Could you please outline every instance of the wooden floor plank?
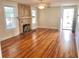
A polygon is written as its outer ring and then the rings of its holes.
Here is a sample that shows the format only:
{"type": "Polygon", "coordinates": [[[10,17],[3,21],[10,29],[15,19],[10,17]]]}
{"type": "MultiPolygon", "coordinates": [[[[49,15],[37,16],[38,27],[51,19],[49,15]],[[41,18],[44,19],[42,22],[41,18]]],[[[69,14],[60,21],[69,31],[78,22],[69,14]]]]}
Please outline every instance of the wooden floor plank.
{"type": "Polygon", "coordinates": [[[67,57],[65,58],[69,57],[73,58],[72,57],[76,58],[78,57],[77,54],[76,45],[73,33],[71,31],[67,30],[63,30],[59,32],[55,30],[47,29],[37,29],[37,30],[26,33],[24,33],[15,37],[7,39],[7,40],[1,42],[2,48],[1,46],[2,51],[2,55],[3,57],[12,58],[53,58],[57,57],[58,58],[63,57],[67,57]]]}

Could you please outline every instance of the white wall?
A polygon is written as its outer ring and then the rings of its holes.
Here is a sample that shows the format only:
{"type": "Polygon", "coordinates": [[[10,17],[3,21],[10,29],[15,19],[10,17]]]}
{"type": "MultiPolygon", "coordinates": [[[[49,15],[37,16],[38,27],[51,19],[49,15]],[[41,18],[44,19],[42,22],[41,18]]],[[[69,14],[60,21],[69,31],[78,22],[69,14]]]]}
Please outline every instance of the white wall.
{"type": "Polygon", "coordinates": [[[60,16],[60,7],[50,7],[52,8],[48,8],[43,10],[39,10],[39,14],[37,15],[39,15],[38,19],[39,25],[38,27],[43,28],[49,28],[58,29],[59,27],[59,22],[60,18],[59,20],[60,16]]]}
{"type": "Polygon", "coordinates": [[[75,35],[77,36],[75,36],[76,40],[77,49],[78,53],[78,58],[79,56],[79,5],[78,8],[78,14],[76,26],[76,31],[75,35]]]}
{"type": "Polygon", "coordinates": [[[13,2],[3,1],[1,2],[0,3],[0,41],[4,40],[11,37],[15,36],[19,34],[19,23],[17,18],[15,19],[16,23],[16,28],[8,30],[7,31],[5,24],[6,26],[4,15],[4,8],[3,8],[5,5],[10,6],[14,6],[16,10],[15,14],[16,12],[16,17],[18,17],[18,12],[17,3],[13,2]]]}

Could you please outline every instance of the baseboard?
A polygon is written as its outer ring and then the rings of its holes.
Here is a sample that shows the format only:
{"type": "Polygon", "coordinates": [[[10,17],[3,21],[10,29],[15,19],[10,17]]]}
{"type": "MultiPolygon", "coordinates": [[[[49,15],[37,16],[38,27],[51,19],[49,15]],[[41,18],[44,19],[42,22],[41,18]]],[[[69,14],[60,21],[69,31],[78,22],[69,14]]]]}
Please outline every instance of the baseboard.
{"type": "Polygon", "coordinates": [[[20,33],[17,33],[19,34],[8,36],[4,36],[1,38],[0,39],[1,39],[0,42],[8,39],[14,37],[18,35],[20,35],[20,33]]]}
{"type": "Polygon", "coordinates": [[[60,30],[58,28],[54,27],[44,27],[38,26],[38,28],[42,28],[53,29],[60,30]]]}

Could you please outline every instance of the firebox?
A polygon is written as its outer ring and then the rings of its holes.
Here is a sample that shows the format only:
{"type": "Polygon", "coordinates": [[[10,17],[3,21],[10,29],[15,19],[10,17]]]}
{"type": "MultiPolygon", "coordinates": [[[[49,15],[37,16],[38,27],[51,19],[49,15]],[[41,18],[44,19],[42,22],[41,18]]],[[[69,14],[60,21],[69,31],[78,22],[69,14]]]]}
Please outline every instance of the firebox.
{"type": "Polygon", "coordinates": [[[24,24],[23,27],[23,32],[29,32],[30,30],[30,24],[24,24]]]}

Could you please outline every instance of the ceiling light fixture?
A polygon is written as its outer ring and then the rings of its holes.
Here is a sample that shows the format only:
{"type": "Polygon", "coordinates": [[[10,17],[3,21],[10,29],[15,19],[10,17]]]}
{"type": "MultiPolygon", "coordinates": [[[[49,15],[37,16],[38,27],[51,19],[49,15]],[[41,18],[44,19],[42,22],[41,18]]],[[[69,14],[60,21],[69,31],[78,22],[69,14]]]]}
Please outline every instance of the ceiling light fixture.
{"type": "Polygon", "coordinates": [[[40,0],[40,4],[39,2],[38,7],[40,9],[45,9],[47,6],[47,4],[42,1],[44,0],[40,0]]]}

